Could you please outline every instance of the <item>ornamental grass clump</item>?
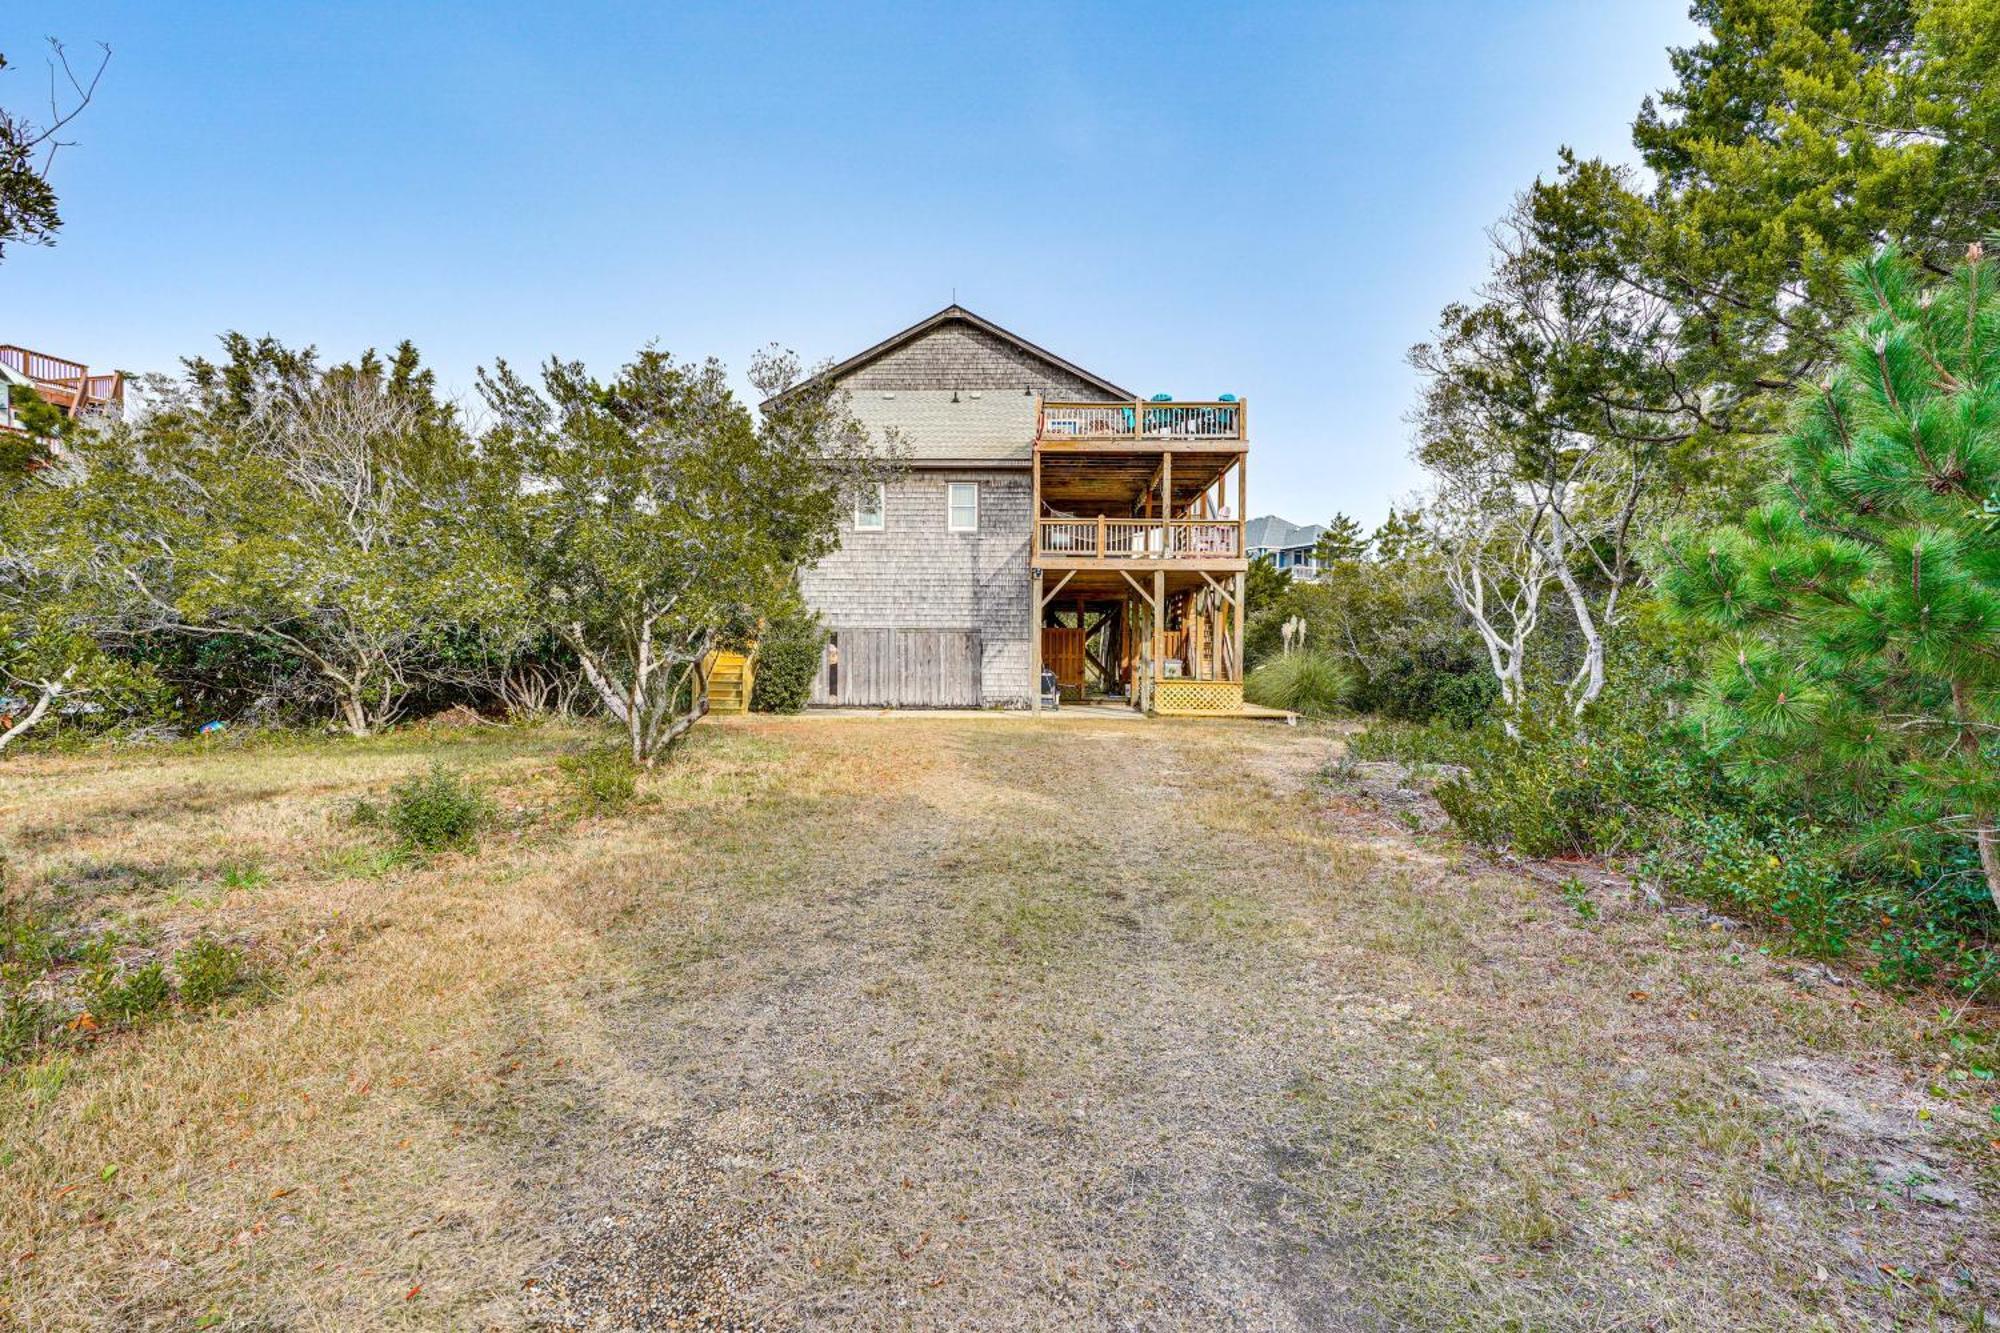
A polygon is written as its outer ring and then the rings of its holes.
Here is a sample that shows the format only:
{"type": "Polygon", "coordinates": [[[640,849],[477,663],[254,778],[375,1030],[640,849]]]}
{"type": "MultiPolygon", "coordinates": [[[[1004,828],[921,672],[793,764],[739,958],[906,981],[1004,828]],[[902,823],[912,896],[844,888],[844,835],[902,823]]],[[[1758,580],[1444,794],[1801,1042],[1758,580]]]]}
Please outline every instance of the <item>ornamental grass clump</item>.
{"type": "Polygon", "coordinates": [[[1254,704],[1296,712],[1307,717],[1325,717],[1341,711],[1352,697],[1356,682],[1353,672],[1330,654],[1302,649],[1272,658],[1250,672],[1244,683],[1244,697],[1254,704]]]}

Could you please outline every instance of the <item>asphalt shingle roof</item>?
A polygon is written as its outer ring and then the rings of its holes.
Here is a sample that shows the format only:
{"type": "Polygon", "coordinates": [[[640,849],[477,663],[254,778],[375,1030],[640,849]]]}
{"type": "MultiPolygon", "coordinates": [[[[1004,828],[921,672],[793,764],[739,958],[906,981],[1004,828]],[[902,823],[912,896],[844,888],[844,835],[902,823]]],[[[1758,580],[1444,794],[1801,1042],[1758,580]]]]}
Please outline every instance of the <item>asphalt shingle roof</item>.
{"type": "Polygon", "coordinates": [[[1246,547],[1250,549],[1276,549],[1315,545],[1325,527],[1317,524],[1297,525],[1272,514],[1250,519],[1246,526],[1246,547]]]}

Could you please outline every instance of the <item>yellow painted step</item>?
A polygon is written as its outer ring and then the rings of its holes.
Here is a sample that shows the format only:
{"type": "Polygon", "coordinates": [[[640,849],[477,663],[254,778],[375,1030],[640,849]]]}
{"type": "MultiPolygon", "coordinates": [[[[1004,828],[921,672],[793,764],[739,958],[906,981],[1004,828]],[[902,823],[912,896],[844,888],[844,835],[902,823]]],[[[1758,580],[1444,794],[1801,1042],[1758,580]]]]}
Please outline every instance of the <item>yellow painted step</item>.
{"type": "Polygon", "coordinates": [[[711,713],[746,713],[754,681],[752,662],[748,655],[736,652],[718,652],[710,654],[706,664],[708,675],[708,706],[711,713]]]}

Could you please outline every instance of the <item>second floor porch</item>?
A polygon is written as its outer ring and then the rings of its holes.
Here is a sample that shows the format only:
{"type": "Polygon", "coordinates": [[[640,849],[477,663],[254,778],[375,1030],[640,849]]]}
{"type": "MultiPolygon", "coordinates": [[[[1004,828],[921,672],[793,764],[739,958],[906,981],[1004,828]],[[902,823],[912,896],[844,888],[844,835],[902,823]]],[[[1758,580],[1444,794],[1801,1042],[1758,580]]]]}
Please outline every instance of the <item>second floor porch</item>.
{"type": "Polygon", "coordinates": [[[1034,456],[1034,563],[1041,568],[1082,568],[1113,563],[1126,568],[1196,566],[1225,571],[1244,568],[1247,447],[1241,437],[1245,404],[1229,401],[1191,404],[1135,401],[1129,404],[1040,404],[1034,456]]]}
{"type": "Polygon", "coordinates": [[[1242,560],[1243,548],[1243,523],[1229,518],[1176,518],[1171,520],[1114,518],[1101,514],[1091,518],[1041,518],[1036,521],[1035,555],[1044,566],[1073,561],[1135,562],[1172,560],[1196,562],[1242,560]]]}

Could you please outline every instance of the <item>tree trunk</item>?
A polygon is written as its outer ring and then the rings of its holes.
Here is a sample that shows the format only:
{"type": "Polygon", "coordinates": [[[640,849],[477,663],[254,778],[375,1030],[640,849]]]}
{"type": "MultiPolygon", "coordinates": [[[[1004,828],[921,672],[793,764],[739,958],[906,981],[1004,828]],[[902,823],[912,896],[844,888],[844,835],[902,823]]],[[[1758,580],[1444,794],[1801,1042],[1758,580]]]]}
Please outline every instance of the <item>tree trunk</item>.
{"type": "Polygon", "coordinates": [[[345,725],[351,737],[364,738],[370,735],[371,729],[367,711],[358,691],[350,688],[342,691],[340,705],[345,725]]]}
{"type": "Polygon", "coordinates": [[[41,681],[38,686],[38,697],[24,717],[0,731],[0,750],[10,743],[29,730],[44,718],[54,701],[62,692],[67,682],[74,676],[75,670],[73,666],[57,681],[41,681]]]}
{"type": "MultiPolygon", "coordinates": [[[[1995,909],[2000,912],[2000,834],[1995,827],[1995,812],[1982,802],[1975,801],[1972,813],[1975,823],[1974,836],[1984,877],[1995,909]]],[[[1976,760],[1981,755],[1981,745],[1972,703],[1972,691],[1964,681],[1953,680],[1952,697],[1956,719],[1960,725],[1958,747],[1976,760]]]]}

